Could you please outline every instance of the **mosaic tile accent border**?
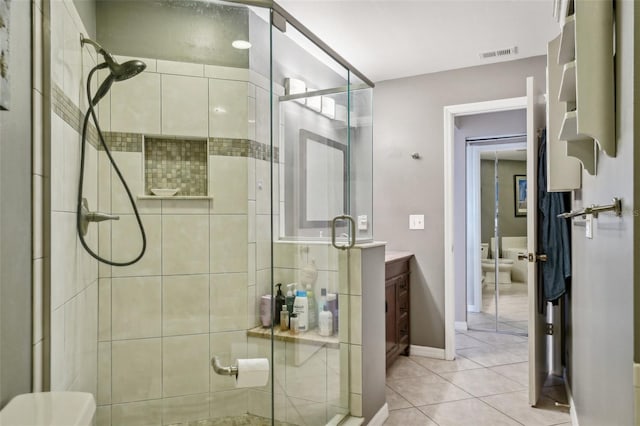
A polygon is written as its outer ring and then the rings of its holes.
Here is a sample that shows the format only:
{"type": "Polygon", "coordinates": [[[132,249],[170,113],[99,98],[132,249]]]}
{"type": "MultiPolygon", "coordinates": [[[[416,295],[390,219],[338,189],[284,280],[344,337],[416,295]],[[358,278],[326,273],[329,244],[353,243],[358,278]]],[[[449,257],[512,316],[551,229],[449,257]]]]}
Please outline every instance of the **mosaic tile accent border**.
{"type": "MultiPolygon", "coordinates": [[[[117,132],[103,132],[104,139],[110,151],[123,152],[142,152],[142,141],[143,139],[142,134],[117,132]]],[[[100,145],[99,150],[105,150],[100,143],[100,145]]]]}
{"type": "MultiPolygon", "coordinates": [[[[52,111],[62,119],[77,132],[81,135],[84,114],[63,91],[60,87],[53,83],[51,93],[52,111]]],[[[92,123],[89,123],[88,130],[88,142],[96,149],[100,146],[97,131],[95,127],[92,123]]]]}
{"type": "MultiPolygon", "coordinates": [[[[267,161],[271,161],[270,151],[270,147],[267,145],[256,141],[244,139],[216,138],[209,138],[209,155],[231,156],[246,157],[267,161]]],[[[274,161],[279,162],[279,149],[275,147],[273,148],[274,156],[274,161]]]]}
{"type": "Polygon", "coordinates": [[[207,196],[208,171],[207,166],[207,147],[206,140],[172,139],[147,137],[144,144],[145,182],[145,194],[151,194],[150,188],[179,188],[178,196],[207,196]]]}

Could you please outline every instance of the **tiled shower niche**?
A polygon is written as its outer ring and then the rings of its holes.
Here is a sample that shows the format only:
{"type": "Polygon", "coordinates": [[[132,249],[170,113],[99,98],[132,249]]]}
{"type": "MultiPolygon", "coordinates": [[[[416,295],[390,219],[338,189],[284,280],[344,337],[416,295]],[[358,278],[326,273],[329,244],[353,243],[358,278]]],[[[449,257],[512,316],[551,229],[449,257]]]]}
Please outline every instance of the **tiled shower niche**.
{"type": "Polygon", "coordinates": [[[208,139],[171,138],[146,136],[143,139],[143,153],[145,188],[145,195],[152,195],[151,188],[180,189],[175,196],[182,197],[208,196],[207,184],[208,178],[208,139]]]}

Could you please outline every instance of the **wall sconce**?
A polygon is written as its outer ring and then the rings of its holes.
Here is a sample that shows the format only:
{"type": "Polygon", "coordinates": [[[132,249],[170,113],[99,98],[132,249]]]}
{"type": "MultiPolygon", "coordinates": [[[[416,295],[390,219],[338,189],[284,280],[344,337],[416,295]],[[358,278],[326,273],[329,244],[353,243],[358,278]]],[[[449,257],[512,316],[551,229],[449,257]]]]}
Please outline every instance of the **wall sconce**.
{"type": "MultiPolygon", "coordinates": [[[[320,112],[322,111],[322,104],[321,97],[319,96],[313,96],[315,97],[311,97],[307,98],[307,102],[306,105],[311,109],[315,111],[320,112]]],[[[307,92],[313,92],[317,90],[318,89],[307,88],[307,92]]]]}
{"type": "Polygon", "coordinates": [[[335,119],[336,113],[336,107],[335,100],[332,98],[324,96],[322,96],[321,99],[321,113],[327,117],[331,119],[335,119]]]}
{"type": "MultiPolygon", "coordinates": [[[[290,95],[304,93],[307,91],[305,82],[301,80],[293,78],[285,78],[285,95],[290,95]]],[[[306,104],[306,99],[302,98],[300,99],[296,99],[295,101],[301,104],[306,104]]]]}

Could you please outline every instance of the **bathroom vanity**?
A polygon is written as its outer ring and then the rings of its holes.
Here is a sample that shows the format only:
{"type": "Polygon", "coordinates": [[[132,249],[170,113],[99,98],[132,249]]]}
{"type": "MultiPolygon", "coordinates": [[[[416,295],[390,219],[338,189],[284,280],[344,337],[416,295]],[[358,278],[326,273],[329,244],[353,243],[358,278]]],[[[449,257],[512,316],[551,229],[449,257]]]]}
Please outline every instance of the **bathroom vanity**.
{"type": "Polygon", "coordinates": [[[407,252],[387,252],[385,256],[385,314],[386,336],[386,365],[388,369],[400,354],[409,355],[410,341],[410,261],[414,254],[407,252]]]}

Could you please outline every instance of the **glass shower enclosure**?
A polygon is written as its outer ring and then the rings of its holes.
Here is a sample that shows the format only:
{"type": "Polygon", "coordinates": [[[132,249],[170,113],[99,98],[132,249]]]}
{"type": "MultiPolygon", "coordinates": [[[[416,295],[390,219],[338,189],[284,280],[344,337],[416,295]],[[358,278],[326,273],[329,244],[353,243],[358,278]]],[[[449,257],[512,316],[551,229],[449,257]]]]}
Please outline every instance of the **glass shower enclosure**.
{"type": "MultiPolygon", "coordinates": [[[[51,389],[87,390],[97,395],[97,425],[191,425],[270,424],[309,425],[337,424],[349,415],[360,416],[362,402],[351,378],[362,353],[354,352],[354,320],[351,316],[350,252],[354,244],[372,241],[372,83],[277,4],[270,1],[97,1],[93,38],[119,61],[142,60],[147,68],[133,79],[117,81],[95,107],[105,141],[131,190],[147,237],[147,250],[140,261],[124,268],[86,261],[82,267],[97,274],[97,335],[93,340],[98,364],[88,361],[75,378],[57,377],[52,366],[51,389]],[[223,367],[235,366],[239,359],[266,358],[271,368],[267,385],[238,388],[235,377],[215,374],[210,362],[215,356],[223,367]],[[178,190],[174,195],[158,195],[158,189],[178,190]],[[282,309],[294,321],[280,321],[282,309]]],[[[102,257],[121,263],[136,256],[142,245],[134,212],[104,149],[90,128],[85,183],[89,206],[120,219],[90,225],[86,243],[102,257]]],[[[51,0],[51,44],[52,102],[73,104],[83,113],[87,108],[83,85],[89,70],[103,59],[87,46],[68,56],[66,50],[87,27],[72,2],[51,0]]],[[[52,315],[51,366],[68,362],[68,352],[56,343],[56,313],[52,315]]],[[[80,324],[92,314],[80,309],[59,319],[66,324],[70,318],[80,324]]],[[[92,89],[94,93],[109,72],[102,68],[92,89]]],[[[67,152],[53,147],[52,159],[67,152]]],[[[52,290],[59,284],[52,274],[52,290]]]]}

